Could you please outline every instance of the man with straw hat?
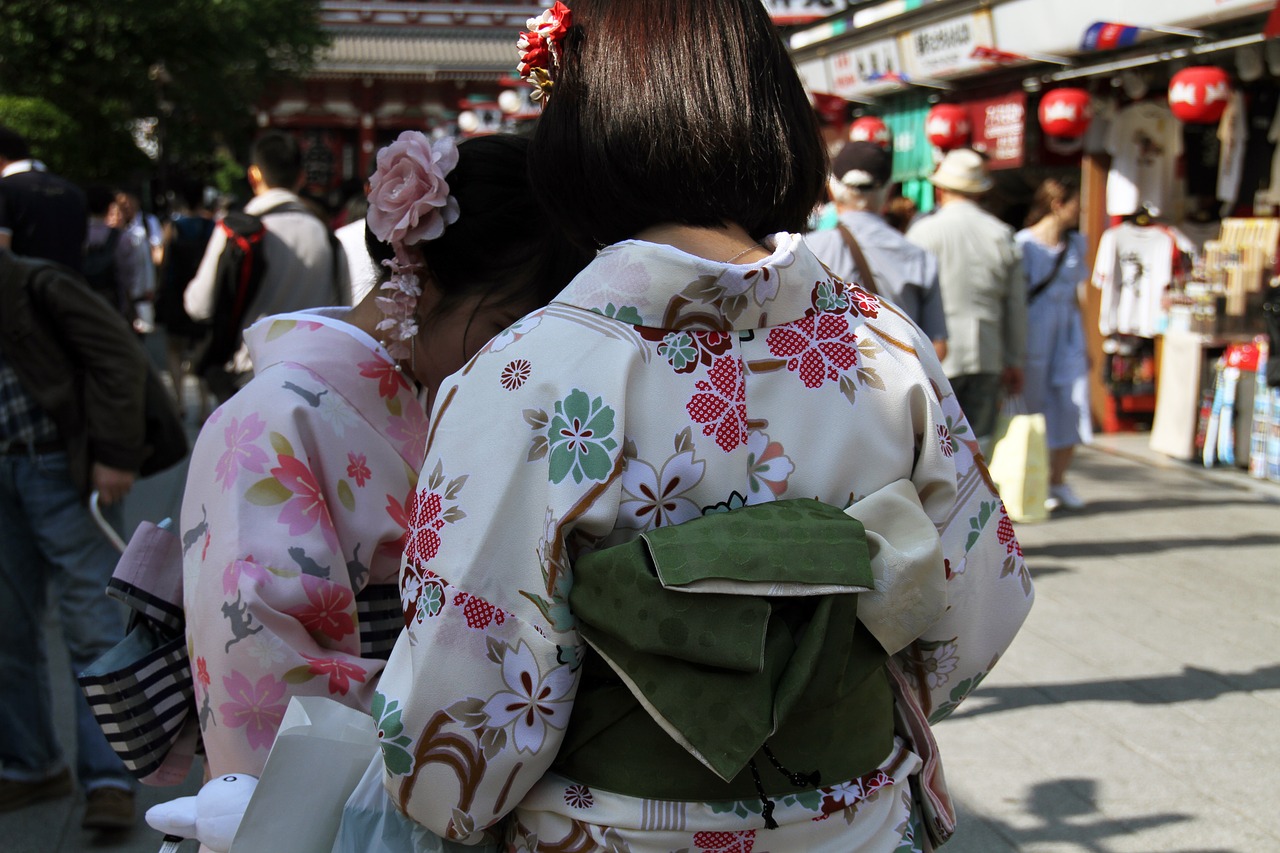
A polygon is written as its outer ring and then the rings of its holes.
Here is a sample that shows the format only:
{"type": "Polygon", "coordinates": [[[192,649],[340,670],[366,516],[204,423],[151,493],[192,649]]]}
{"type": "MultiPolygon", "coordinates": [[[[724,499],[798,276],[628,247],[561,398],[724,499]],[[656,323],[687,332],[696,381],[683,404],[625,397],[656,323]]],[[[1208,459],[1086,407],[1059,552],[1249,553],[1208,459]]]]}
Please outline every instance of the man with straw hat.
{"type": "Polygon", "coordinates": [[[938,211],[918,221],[908,232],[906,238],[936,255],[950,345],[943,366],[973,431],[986,453],[996,422],[1002,392],[1013,396],[1021,392],[1022,367],[1026,346],[1026,278],[1011,228],[978,206],[977,201],[993,184],[981,154],[967,148],[947,152],[930,179],[937,193],[938,211]]]}

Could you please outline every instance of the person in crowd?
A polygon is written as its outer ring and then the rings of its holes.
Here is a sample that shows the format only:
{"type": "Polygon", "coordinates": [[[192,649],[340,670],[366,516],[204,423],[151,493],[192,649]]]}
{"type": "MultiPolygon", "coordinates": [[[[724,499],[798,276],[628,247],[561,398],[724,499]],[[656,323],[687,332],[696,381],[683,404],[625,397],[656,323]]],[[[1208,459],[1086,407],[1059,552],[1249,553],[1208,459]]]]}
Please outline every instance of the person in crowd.
{"type": "Polygon", "coordinates": [[[114,202],[114,192],[105,185],[93,184],[84,189],[88,213],[87,237],[80,270],[91,288],[116,309],[131,325],[137,316],[129,294],[137,276],[136,267],[141,261],[134,247],[125,237],[120,229],[112,226],[111,208],[114,202]]]}
{"type": "Polygon", "coordinates": [[[119,191],[116,197],[116,202],[120,209],[124,225],[130,232],[139,234],[146,244],[153,267],[158,268],[162,265],[164,256],[164,232],[162,223],[157,215],[143,210],[141,200],[136,193],[129,191],[119,191]]]}
{"type": "Polygon", "coordinates": [[[937,261],[930,253],[910,243],[879,214],[885,205],[892,168],[892,154],[879,146],[863,140],[844,144],[833,161],[830,193],[839,213],[839,221],[833,229],[814,232],[806,236],[808,248],[842,280],[865,284],[855,252],[861,253],[872,277],[871,290],[900,308],[926,333],[940,359],[945,359],[947,334],[941,294],[938,285],[937,261]]]}
{"type": "Polygon", "coordinates": [[[137,333],[144,334],[153,330],[151,305],[156,287],[156,271],[153,263],[150,244],[144,227],[133,224],[129,194],[117,192],[113,197],[105,222],[120,235],[120,244],[129,256],[127,263],[117,267],[124,278],[125,311],[137,333]]]}
{"type": "Polygon", "coordinates": [[[345,205],[346,223],[336,229],[335,234],[343,246],[347,261],[353,302],[360,302],[377,282],[378,272],[366,247],[366,222],[368,185],[366,181],[362,191],[353,196],[345,205]]]}
{"type": "MultiPolygon", "coordinates": [[[[43,636],[47,597],[52,593],[73,672],[80,672],[123,639],[123,624],[116,604],[103,593],[120,556],[92,518],[87,502],[92,490],[98,492],[105,516],[119,525],[121,505],[145,459],[144,396],[147,357],[126,322],[70,270],[0,249],[0,524],[0,714],[0,812],[71,795],[75,784],[56,737],[43,636]]],[[[132,778],[106,740],[79,687],[74,690],[76,745],[75,778],[85,792],[84,828],[127,829],[135,819],[132,778]]]]}
{"type": "Polygon", "coordinates": [[[886,222],[901,233],[905,234],[918,216],[919,212],[916,203],[910,198],[903,196],[898,196],[891,199],[886,203],[883,213],[886,222]]]}
{"type": "Polygon", "coordinates": [[[1091,439],[1091,425],[1088,406],[1088,361],[1080,307],[1080,286],[1089,279],[1086,243],[1077,229],[1080,215],[1079,185],[1070,178],[1048,178],[1038,186],[1024,228],[1015,235],[1028,280],[1028,341],[1023,396],[1029,411],[1044,413],[1050,466],[1049,508],[1081,509],[1085,502],[1065,480],[1076,446],[1091,439]]]}
{"type": "MultiPolygon", "coordinates": [[[[294,136],[282,131],[267,131],[253,143],[247,177],[254,196],[244,207],[246,213],[261,217],[266,228],[263,249],[266,265],[259,291],[245,312],[241,330],[266,316],[316,307],[351,304],[345,260],[335,257],[327,225],[312,213],[297,194],[304,178],[300,149],[294,136]]],[[[222,229],[214,229],[200,265],[183,298],[188,315],[197,322],[210,320],[215,313],[215,270],[228,238],[222,229]]],[[[252,377],[252,363],[246,346],[241,345],[231,360],[207,378],[219,401],[225,401],[252,377]]]]}
{"type": "Polygon", "coordinates": [[[977,200],[993,186],[982,155],[970,149],[957,149],[947,152],[930,179],[937,193],[938,209],[917,221],[906,234],[907,240],[932,252],[937,258],[948,336],[948,354],[942,364],[960,405],[985,452],[989,451],[1003,394],[1016,397],[1022,390],[1027,331],[1025,274],[1011,228],[980,207],[977,200]]]}
{"type": "Polygon", "coordinates": [[[196,700],[210,774],[260,774],[291,694],[325,696],[367,711],[390,646],[402,626],[398,573],[403,543],[432,511],[413,502],[427,437],[425,404],[446,375],[461,367],[488,339],[559,292],[590,257],[566,242],[545,219],[528,219],[527,140],[508,135],[431,142],[419,132],[407,132],[378,155],[369,222],[371,251],[383,262],[383,284],[354,307],[321,308],[274,315],[256,322],[244,335],[256,370],[252,380],[207,420],[193,450],[182,508],[185,607],[196,700]],[[426,165],[429,181],[405,184],[397,178],[406,161],[426,165]]]}
{"type": "MultiPolygon", "coordinates": [[[[164,226],[163,262],[155,306],[157,323],[165,332],[168,370],[179,409],[183,406],[183,389],[199,345],[208,333],[208,325],[191,320],[184,306],[184,294],[191,280],[195,277],[215,226],[215,220],[205,201],[204,188],[199,181],[189,180],[176,181],[178,209],[164,226]]],[[[202,376],[194,375],[199,391],[198,422],[202,423],[208,414],[208,393],[202,376]]]]}
{"type": "Polygon", "coordinates": [[[33,158],[28,142],[22,135],[0,124],[0,247],[8,248],[18,255],[55,261],[75,270],[80,270],[86,237],[87,213],[85,195],[75,184],[48,170],[43,162],[33,158]]]}
{"type": "Polygon", "coordinates": [[[767,10],[755,0],[578,0],[544,11],[521,38],[521,72],[545,105],[532,141],[526,227],[550,218],[596,257],[548,307],[525,317],[440,385],[399,578],[405,622],[373,701],[390,796],[401,811],[446,839],[475,844],[496,836],[508,850],[663,851],[737,847],[817,853],[913,849],[927,831],[945,836],[947,820],[926,819],[912,793],[914,773],[934,804],[946,799],[920,757],[932,756],[925,717],[944,718],[999,657],[1030,607],[1031,587],[1012,529],[963,429],[964,419],[926,336],[878,298],[831,276],[797,234],[826,190],[827,160],[806,94],[767,10]],[[875,580],[855,569],[861,532],[842,511],[862,512],[893,494],[911,507],[933,552],[912,580],[875,580]],[[921,724],[895,736],[894,708],[921,724]],[[880,599],[856,594],[858,580],[887,590],[880,599]],[[881,603],[902,617],[895,629],[875,615],[881,603]],[[815,532],[829,518],[840,545],[815,532]]]}

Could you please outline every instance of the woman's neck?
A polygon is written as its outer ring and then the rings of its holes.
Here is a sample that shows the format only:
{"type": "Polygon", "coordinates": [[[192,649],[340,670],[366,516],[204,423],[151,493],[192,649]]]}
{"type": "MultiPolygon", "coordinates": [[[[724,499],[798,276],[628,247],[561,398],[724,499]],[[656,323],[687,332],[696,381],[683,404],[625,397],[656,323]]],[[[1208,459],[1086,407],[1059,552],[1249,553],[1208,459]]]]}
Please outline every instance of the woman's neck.
{"type": "Polygon", "coordinates": [[[716,262],[729,262],[743,264],[755,262],[770,255],[770,251],[757,242],[739,225],[732,223],[716,227],[702,227],[668,223],[648,227],[635,235],[635,239],[655,243],[666,244],[692,255],[716,262]]]}
{"type": "Polygon", "coordinates": [[[1048,247],[1056,247],[1061,245],[1065,230],[1062,226],[1060,220],[1055,216],[1050,215],[1043,218],[1029,229],[1037,241],[1048,247]]]}

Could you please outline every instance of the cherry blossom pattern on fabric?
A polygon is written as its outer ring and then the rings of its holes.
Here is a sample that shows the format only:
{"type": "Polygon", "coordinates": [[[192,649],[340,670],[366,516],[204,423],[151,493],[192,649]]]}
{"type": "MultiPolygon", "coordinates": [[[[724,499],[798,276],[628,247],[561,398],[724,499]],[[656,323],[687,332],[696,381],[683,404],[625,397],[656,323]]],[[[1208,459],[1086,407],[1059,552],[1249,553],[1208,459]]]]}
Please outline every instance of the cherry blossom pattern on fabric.
{"type": "MultiPolygon", "coordinates": [[[[339,550],[338,538],[322,487],[310,467],[292,455],[280,454],[277,458],[277,466],[269,472],[277,485],[283,487],[283,505],[277,519],[280,524],[286,526],[290,536],[302,536],[318,526],[327,546],[334,551],[339,550]]],[[[259,487],[255,485],[250,492],[259,487]]]]}
{"type": "Polygon", "coordinates": [[[656,343],[657,354],[669,363],[675,372],[681,374],[693,373],[699,366],[711,366],[715,358],[731,350],[733,339],[728,333],[704,330],[667,330],[649,327],[639,327],[637,331],[643,339],[656,343]]]}
{"type": "Polygon", "coordinates": [[[788,371],[797,374],[806,388],[818,388],[827,381],[838,382],[842,374],[856,367],[858,353],[855,334],[846,315],[820,313],[804,317],[771,330],[767,338],[767,345],[771,354],[786,361],[788,371]]]}
{"type": "Polygon", "coordinates": [[[747,430],[745,380],[742,360],[735,356],[724,356],[716,360],[707,374],[707,379],[695,382],[697,391],[686,405],[686,410],[695,423],[702,425],[702,433],[707,436],[715,435],[716,444],[727,453],[747,443],[747,430]]]}
{"type": "Polygon", "coordinates": [[[606,481],[613,470],[613,452],[619,445],[613,436],[615,425],[614,411],[598,396],[594,398],[576,387],[562,400],[555,403],[552,415],[540,410],[525,410],[524,415],[526,422],[541,434],[536,435],[528,456],[529,461],[548,458],[548,475],[552,483],[559,483],[570,477],[574,483],[606,481]]]}
{"type": "Polygon", "coordinates": [[[750,492],[747,498],[748,503],[754,504],[769,501],[781,496],[786,490],[788,477],[794,470],[794,463],[785,453],[780,443],[773,441],[762,431],[752,430],[747,437],[749,481],[750,492]]]}
{"type": "Polygon", "coordinates": [[[946,424],[939,424],[937,428],[941,450],[944,455],[949,458],[953,456],[955,451],[955,445],[950,430],[946,424]]]}
{"type": "Polygon", "coordinates": [[[323,578],[302,574],[300,580],[308,601],[305,605],[288,611],[321,646],[330,646],[356,631],[354,597],[350,588],[323,578]]]}
{"type": "Polygon", "coordinates": [[[532,650],[522,641],[514,649],[504,645],[501,663],[503,680],[507,689],[490,697],[482,707],[490,727],[501,729],[510,728],[513,742],[519,752],[535,753],[542,748],[548,729],[562,730],[568,721],[572,705],[567,696],[576,681],[571,667],[559,664],[543,674],[532,650]]]}
{"type": "Polygon", "coordinates": [[[224,726],[243,729],[248,742],[252,749],[269,749],[274,740],[285,710],[286,683],[270,674],[263,675],[255,684],[239,672],[234,671],[223,679],[223,685],[230,699],[220,706],[224,726]]]}
{"type": "Polygon", "coordinates": [[[821,809],[825,816],[841,811],[865,800],[880,789],[893,784],[893,779],[882,770],[877,770],[860,778],[850,780],[841,784],[821,789],[824,795],[822,800],[821,809]]]}
{"type": "Polygon", "coordinates": [[[466,519],[466,514],[458,505],[457,500],[468,478],[467,474],[447,481],[439,462],[424,485],[413,497],[408,512],[405,549],[401,577],[401,599],[407,628],[420,623],[426,618],[439,614],[444,602],[444,583],[426,566],[439,555],[443,542],[441,533],[448,525],[466,519]]]}
{"type": "Polygon", "coordinates": [[[220,457],[215,467],[215,481],[220,484],[224,492],[231,488],[240,469],[261,474],[270,460],[268,454],[253,444],[262,434],[267,424],[255,413],[251,413],[242,420],[232,417],[230,423],[224,430],[223,436],[226,449],[220,457]]]}
{"type": "Polygon", "coordinates": [[[686,496],[702,481],[706,463],[695,458],[692,441],[687,427],[676,440],[678,452],[664,462],[660,471],[644,460],[637,458],[628,458],[622,474],[623,499],[619,507],[618,522],[620,527],[643,530],[681,523],[697,517],[702,513],[700,507],[686,496]]]}
{"type": "Polygon", "coordinates": [[[345,695],[349,692],[351,680],[362,683],[366,680],[366,671],[361,667],[347,660],[336,658],[319,658],[310,656],[303,653],[302,657],[308,661],[307,666],[298,668],[313,676],[328,676],[328,690],[330,694],[345,695]]]}
{"type": "Polygon", "coordinates": [[[365,454],[359,454],[348,452],[348,465],[346,470],[347,476],[354,480],[358,488],[363,488],[368,480],[372,475],[367,463],[367,458],[365,454]]]}
{"type": "Polygon", "coordinates": [[[409,390],[409,383],[401,371],[397,371],[392,362],[378,358],[373,360],[360,362],[358,366],[360,375],[367,378],[377,379],[379,383],[379,395],[388,400],[394,399],[401,390],[409,390]]]}

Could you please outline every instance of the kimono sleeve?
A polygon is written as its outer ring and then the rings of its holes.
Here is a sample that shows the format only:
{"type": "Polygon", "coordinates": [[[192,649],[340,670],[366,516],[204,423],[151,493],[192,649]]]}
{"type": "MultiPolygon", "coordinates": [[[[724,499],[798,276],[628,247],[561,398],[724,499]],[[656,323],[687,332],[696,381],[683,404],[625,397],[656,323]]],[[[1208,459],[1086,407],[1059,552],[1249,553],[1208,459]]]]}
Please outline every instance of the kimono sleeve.
{"type": "Polygon", "coordinates": [[[476,844],[550,768],[563,738],[578,686],[582,643],[567,604],[572,579],[565,543],[589,530],[603,536],[617,517],[622,440],[622,379],[586,358],[579,362],[583,383],[538,383],[539,372],[562,376],[570,371],[545,365],[573,347],[547,333],[541,342],[482,356],[438,396],[425,464],[413,509],[400,578],[406,625],[393,651],[374,702],[390,794],[406,814],[442,837],[476,844]]]}
{"type": "MultiPolygon", "coordinates": [[[[182,515],[186,617],[199,720],[210,772],[260,774],[291,695],[326,696],[353,707],[367,710],[383,661],[360,658],[360,640],[354,596],[364,579],[348,570],[353,550],[340,541],[332,508],[361,499],[344,490],[336,448],[324,446],[315,408],[282,404],[277,385],[259,376],[217,412],[202,430],[192,455],[182,515]]],[[[358,443],[372,436],[347,434],[347,441],[358,443]]],[[[402,464],[397,473],[401,497],[405,481],[402,464]]]]}
{"type": "MultiPolygon", "coordinates": [[[[940,533],[947,581],[947,611],[913,643],[896,656],[926,715],[935,723],[950,714],[995,665],[1025,620],[1033,601],[1033,587],[1014,530],[948,382],[933,365],[925,365],[935,385],[943,390],[940,402],[942,418],[952,436],[948,446],[944,444],[943,453],[954,466],[957,497],[946,504],[921,496],[940,533]]],[[[917,468],[930,465],[928,454],[923,454],[917,468]]],[[[928,480],[919,469],[915,477],[918,485],[928,480]]]]}

